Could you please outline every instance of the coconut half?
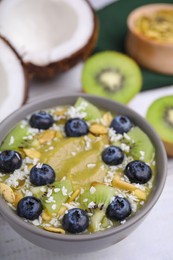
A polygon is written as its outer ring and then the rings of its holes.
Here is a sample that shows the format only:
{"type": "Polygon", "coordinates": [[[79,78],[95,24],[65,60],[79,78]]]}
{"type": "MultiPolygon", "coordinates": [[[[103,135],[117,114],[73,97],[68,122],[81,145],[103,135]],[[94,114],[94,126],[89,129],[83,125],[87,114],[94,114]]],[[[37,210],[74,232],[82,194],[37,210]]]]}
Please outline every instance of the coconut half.
{"type": "Polygon", "coordinates": [[[97,19],[94,12],[89,3],[85,0],[5,0],[0,1],[0,34],[7,39],[17,52],[26,66],[30,74],[39,77],[53,76],[57,72],[67,70],[81,60],[86,58],[90,53],[96,43],[98,31],[98,26],[97,19]]]}
{"type": "Polygon", "coordinates": [[[24,70],[20,60],[19,58],[7,42],[0,38],[0,121],[1,121],[11,113],[20,107],[24,102],[26,98],[27,94],[27,83],[24,70]]]}

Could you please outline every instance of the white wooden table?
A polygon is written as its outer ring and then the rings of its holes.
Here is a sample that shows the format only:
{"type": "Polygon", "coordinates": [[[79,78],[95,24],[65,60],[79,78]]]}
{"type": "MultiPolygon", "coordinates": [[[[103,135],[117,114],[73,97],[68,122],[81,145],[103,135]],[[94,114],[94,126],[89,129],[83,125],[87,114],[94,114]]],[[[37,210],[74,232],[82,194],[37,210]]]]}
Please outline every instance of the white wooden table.
{"type": "MultiPolygon", "coordinates": [[[[172,260],[173,258],[173,159],[168,161],[168,174],[166,184],[162,194],[158,202],[149,215],[137,230],[136,230],[128,237],[119,243],[107,249],[100,251],[82,255],[75,255],[67,256],[45,250],[34,245],[24,239],[20,236],[0,217],[0,260],[48,260],[46,259],[53,260],[58,259],[65,260],[69,259],[82,260],[94,259],[101,260],[127,260],[172,260]]],[[[80,75],[82,64],[79,65],[50,82],[40,83],[32,83],[30,89],[28,102],[39,96],[51,94],[55,94],[57,95],[62,93],[81,92],[80,83],[80,75]]],[[[148,106],[156,97],[168,94],[173,94],[173,87],[166,88],[139,94],[129,105],[143,116],[148,106]]],[[[107,1],[105,0],[94,0],[95,7],[99,7],[107,1]]],[[[109,2],[112,0],[106,0],[109,2]]]]}

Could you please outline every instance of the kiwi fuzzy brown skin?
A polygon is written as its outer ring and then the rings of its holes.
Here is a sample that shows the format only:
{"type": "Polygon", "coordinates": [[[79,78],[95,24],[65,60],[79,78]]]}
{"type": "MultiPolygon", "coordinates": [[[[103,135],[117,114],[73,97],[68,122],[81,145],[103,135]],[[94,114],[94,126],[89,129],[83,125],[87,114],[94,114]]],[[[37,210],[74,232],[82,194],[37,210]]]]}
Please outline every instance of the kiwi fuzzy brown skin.
{"type": "Polygon", "coordinates": [[[15,53],[16,57],[20,62],[22,66],[23,70],[24,80],[24,90],[25,88],[24,94],[23,101],[21,105],[23,105],[26,101],[28,97],[29,87],[29,75],[27,71],[26,67],[19,55],[14,48],[9,42],[6,38],[1,35],[0,34],[0,39],[6,43],[13,51],[15,53]]]}
{"type": "Polygon", "coordinates": [[[86,59],[91,53],[96,44],[98,38],[99,28],[99,22],[94,10],[91,5],[88,1],[86,1],[90,7],[93,15],[93,23],[94,25],[93,32],[90,38],[84,47],[79,50],[69,57],[56,62],[51,63],[45,66],[38,66],[30,62],[24,64],[29,75],[30,80],[31,79],[35,78],[36,79],[40,79],[42,80],[51,78],[58,74],[58,73],[63,72],[68,70],[81,61],[85,61],[86,59]]]}

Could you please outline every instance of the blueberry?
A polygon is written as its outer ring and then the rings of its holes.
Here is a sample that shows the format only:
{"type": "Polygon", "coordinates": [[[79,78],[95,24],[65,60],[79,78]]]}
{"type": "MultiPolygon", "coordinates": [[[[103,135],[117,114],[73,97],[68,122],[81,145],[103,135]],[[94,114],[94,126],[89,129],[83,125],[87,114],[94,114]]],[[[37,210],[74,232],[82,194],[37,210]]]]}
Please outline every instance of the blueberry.
{"type": "Polygon", "coordinates": [[[63,219],[62,220],[62,225],[64,229],[70,233],[79,233],[85,231],[88,227],[89,223],[89,219],[87,213],[83,210],[79,208],[74,208],[69,210],[68,209],[68,213],[64,215],[63,219]]]}
{"type": "Polygon", "coordinates": [[[53,125],[54,121],[53,117],[49,114],[44,111],[39,111],[41,112],[37,112],[32,115],[29,120],[29,123],[32,128],[42,129],[45,130],[49,128],[53,125]]]}
{"type": "Polygon", "coordinates": [[[109,219],[114,220],[121,221],[127,218],[131,213],[131,206],[129,202],[126,198],[118,197],[120,196],[115,196],[113,200],[109,205],[107,208],[106,213],[106,215],[109,219]]]}
{"type": "Polygon", "coordinates": [[[0,153],[0,171],[4,173],[13,173],[15,170],[20,168],[22,164],[22,159],[21,155],[17,151],[9,150],[5,150],[0,153]]]}
{"type": "Polygon", "coordinates": [[[18,216],[31,220],[33,220],[37,219],[42,212],[42,210],[43,208],[40,200],[32,196],[28,196],[23,198],[18,202],[17,207],[17,212],[18,216]]]}
{"type": "Polygon", "coordinates": [[[30,171],[30,181],[33,185],[38,186],[40,186],[50,184],[54,182],[55,180],[55,173],[52,167],[46,164],[38,165],[40,164],[33,166],[30,171]]]}
{"type": "Polygon", "coordinates": [[[68,137],[78,137],[83,136],[87,134],[88,134],[89,131],[88,126],[85,121],[79,118],[74,118],[70,119],[66,122],[65,127],[65,132],[68,137]]]}
{"type": "Polygon", "coordinates": [[[106,163],[104,164],[111,165],[117,165],[122,163],[123,162],[124,156],[123,152],[119,147],[115,146],[110,146],[106,148],[102,153],[102,160],[106,163]]]}
{"type": "Polygon", "coordinates": [[[119,115],[115,117],[112,121],[110,127],[114,129],[116,132],[116,133],[120,134],[127,133],[134,125],[130,119],[127,116],[119,115]]]}
{"type": "Polygon", "coordinates": [[[135,160],[131,162],[127,164],[127,165],[124,172],[125,174],[133,184],[134,183],[144,184],[149,181],[152,175],[152,171],[150,167],[145,162],[137,160],[135,160]]]}

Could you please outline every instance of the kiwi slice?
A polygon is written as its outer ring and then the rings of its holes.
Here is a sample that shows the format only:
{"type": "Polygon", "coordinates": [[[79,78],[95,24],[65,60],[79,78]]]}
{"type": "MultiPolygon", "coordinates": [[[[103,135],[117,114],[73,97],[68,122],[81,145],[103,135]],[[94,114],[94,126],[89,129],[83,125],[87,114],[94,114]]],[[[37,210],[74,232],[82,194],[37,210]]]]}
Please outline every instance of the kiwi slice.
{"type": "Polygon", "coordinates": [[[102,220],[106,217],[105,214],[107,206],[110,204],[111,200],[115,194],[115,189],[109,186],[106,186],[102,184],[96,184],[94,187],[95,191],[93,194],[90,188],[90,190],[86,190],[83,194],[80,195],[79,200],[81,207],[89,212],[93,213],[93,214],[90,219],[90,224],[89,228],[91,232],[94,232],[100,230],[102,224],[102,220]],[[90,208],[90,206],[91,204],[95,205],[94,207],[90,208]]]}
{"type": "Polygon", "coordinates": [[[28,135],[28,128],[27,126],[23,126],[20,122],[19,125],[18,123],[14,129],[12,129],[3,142],[0,148],[1,151],[6,150],[17,150],[24,142],[23,137],[28,135]]]}
{"type": "Polygon", "coordinates": [[[32,187],[31,190],[34,196],[35,196],[40,199],[43,205],[43,207],[49,215],[52,215],[52,213],[58,213],[59,210],[62,205],[63,202],[64,204],[67,200],[69,196],[69,193],[73,191],[72,185],[70,181],[68,180],[64,180],[62,181],[57,181],[53,183],[54,184],[48,186],[32,187]],[[52,199],[52,202],[48,202],[49,200],[49,198],[47,196],[48,188],[53,190],[51,195],[52,199]],[[46,191],[44,191],[43,193],[44,187],[46,191]],[[55,205],[57,206],[54,206],[55,205]]]}
{"type": "Polygon", "coordinates": [[[150,106],[147,111],[146,117],[149,122],[157,132],[160,137],[165,145],[166,150],[168,155],[173,156],[173,95],[168,95],[170,96],[166,96],[159,98],[153,102],[150,106]]]}
{"type": "Polygon", "coordinates": [[[89,102],[85,99],[80,97],[81,98],[78,98],[74,106],[77,108],[80,108],[80,111],[85,112],[86,112],[86,115],[85,120],[90,121],[88,120],[93,120],[101,118],[101,113],[98,108],[89,102]]]}
{"type": "Polygon", "coordinates": [[[142,161],[149,163],[151,163],[154,157],[154,148],[152,143],[147,135],[138,127],[134,127],[128,132],[128,136],[131,138],[129,142],[130,144],[130,152],[131,156],[135,159],[137,159],[141,158],[142,161]]]}
{"type": "Polygon", "coordinates": [[[82,85],[84,92],[101,96],[109,98],[113,100],[118,101],[125,104],[129,102],[140,90],[142,86],[142,75],[140,69],[134,60],[125,55],[124,54],[112,51],[104,51],[106,52],[101,52],[92,56],[85,62],[82,74],[82,85]]]}

